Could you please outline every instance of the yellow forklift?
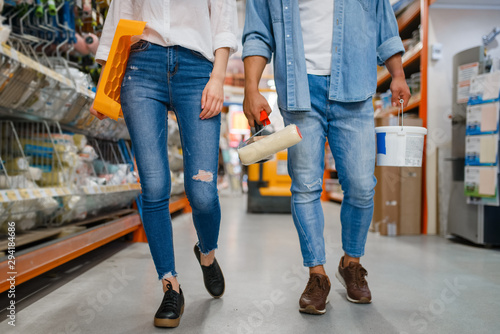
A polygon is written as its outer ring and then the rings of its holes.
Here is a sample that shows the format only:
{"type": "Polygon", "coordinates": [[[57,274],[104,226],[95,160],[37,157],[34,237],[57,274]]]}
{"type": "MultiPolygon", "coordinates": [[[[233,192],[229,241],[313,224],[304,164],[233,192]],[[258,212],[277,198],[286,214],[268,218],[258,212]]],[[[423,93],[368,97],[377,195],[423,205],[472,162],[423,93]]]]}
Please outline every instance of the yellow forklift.
{"type": "Polygon", "coordinates": [[[247,211],[250,213],[291,213],[291,194],[290,190],[291,184],[291,179],[288,174],[287,167],[287,150],[276,153],[274,158],[266,162],[253,164],[248,167],[248,184],[247,211]]]}

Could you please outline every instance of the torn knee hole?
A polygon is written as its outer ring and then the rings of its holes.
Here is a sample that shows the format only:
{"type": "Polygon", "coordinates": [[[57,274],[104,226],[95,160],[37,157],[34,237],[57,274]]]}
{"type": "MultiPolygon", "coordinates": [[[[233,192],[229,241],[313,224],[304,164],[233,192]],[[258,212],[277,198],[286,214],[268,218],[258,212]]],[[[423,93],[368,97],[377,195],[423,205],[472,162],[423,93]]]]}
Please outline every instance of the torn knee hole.
{"type": "Polygon", "coordinates": [[[191,178],[194,180],[205,182],[212,182],[213,180],[213,173],[211,172],[206,171],[202,170],[199,170],[197,175],[195,175],[191,178]]]}

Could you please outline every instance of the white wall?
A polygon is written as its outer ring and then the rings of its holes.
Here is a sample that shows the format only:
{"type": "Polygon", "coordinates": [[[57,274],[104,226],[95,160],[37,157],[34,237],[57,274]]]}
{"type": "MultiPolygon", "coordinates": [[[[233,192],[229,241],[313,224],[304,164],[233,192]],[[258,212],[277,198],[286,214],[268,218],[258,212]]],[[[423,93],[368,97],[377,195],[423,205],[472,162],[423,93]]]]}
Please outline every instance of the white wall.
{"type": "MultiPolygon", "coordinates": [[[[437,61],[431,60],[429,55],[428,74],[428,121],[427,172],[428,222],[428,234],[434,234],[444,230],[438,227],[438,193],[437,150],[441,147],[449,152],[449,144],[451,140],[451,122],[449,118],[451,114],[452,92],[454,88],[452,83],[453,77],[452,61],[455,54],[461,51],[481,44],[483,35],[487,34],[496,26],[500,26],[500,10],[482,10],[439,8],[435,8],[431,6],[429,12],[429,53],[433,43],[439,43],[443,44],[443,58],[437,61]]],[[[500,36],[496,36],[498,40],[490,45],[490,52],[500,58],[500,36]]],[[[445,193],[448,189],[442,189],[443,179],[451,178],[451,170],[445,171],[439,176],[440,192],[445,193]]],[[[441,225],[445,219],[447,208],[447,201],[440,201],[439,210],[441,218],[441,225]]]]}

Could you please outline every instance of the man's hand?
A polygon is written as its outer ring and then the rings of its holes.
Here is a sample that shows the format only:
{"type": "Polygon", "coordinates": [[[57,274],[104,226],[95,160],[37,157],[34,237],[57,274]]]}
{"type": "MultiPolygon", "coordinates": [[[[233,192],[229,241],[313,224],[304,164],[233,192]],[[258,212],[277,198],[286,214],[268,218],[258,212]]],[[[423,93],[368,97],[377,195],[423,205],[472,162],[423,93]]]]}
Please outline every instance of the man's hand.
{"type": "Polygon", "coordinates": [[[199,115],[200,119],[208,119],[218,115],[221,111],[223,106],[224,99],[223,80],[215,78],[210,78],[203,91],[201,101],[202,111],[199,115]]]}
{"type": "Polygon", "coordinates": [[[406,82],[404,70],[403,68],[401,54],[396,54],[391,57],[385,61],[386,67],[391,75],[392,79],[390,89],[392,93],[392,97],[391,101],[393,107],[399,107],[400,105],[399,99],[403,99],[404,101],[403,106],[406,107],[408,103],[411,96],[409,88],[406,82]]]}
{"type": "Polygon", "coordinates": [[[402,99],[404,100],[403,107],[407,107],[411,94],[408,86],[404,77],[396,77],[398,78],[393,78],[392,83],[391,81],[390,89],[392,93],[392,97],[391,101],[393,107],[400,107],[400,103],[399,100],[402,99]]]}
{"type": "Polygon", "coordinates": [[[246,117],[250,126],[254,127],[255,123],[262,124],[260,121],[260,114],[262,110],[265,110],[268,115],[271,113],[271,109],[267,101],[263,95],[257,90],[249,92],[245,91],[243,105],[243,110],[246,117]]]}
{"type": "Polygon", "coordinates": [[[94,108],[94,104],[93,103],[89,110],[91,114],[98,118],[99,120],[103,120],[104,119],[109,117],[99,112],[94,108]]]}

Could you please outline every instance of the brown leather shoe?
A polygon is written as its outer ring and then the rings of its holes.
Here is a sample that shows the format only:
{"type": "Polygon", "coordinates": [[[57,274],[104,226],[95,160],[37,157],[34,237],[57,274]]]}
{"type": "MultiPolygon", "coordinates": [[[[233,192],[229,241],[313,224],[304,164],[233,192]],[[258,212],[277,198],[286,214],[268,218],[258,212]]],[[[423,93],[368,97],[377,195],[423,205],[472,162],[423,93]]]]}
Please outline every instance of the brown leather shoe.
{"type": "Polygon", "coordinates": [[[328,303],[327,298],[330,291],[330,282],[328,276],[320,274],[311,274],[308,282],[305,289],[300,298],[299,303],[300,308],[299,309],[300,312],[305,313],[319,315],[323,315],[326,311],[326,304],[328,303]]]}
{"type": "Polygon", "coordinates": [[[342,269],[343,258],[342,256],[336,275],[337,278],[347,290],[347,298],[350,302],[364,304],[371,303],[371,293],[366,280],[365,277],[369,273],[358,263],[350,262],[349,265],[342,269]]]}

